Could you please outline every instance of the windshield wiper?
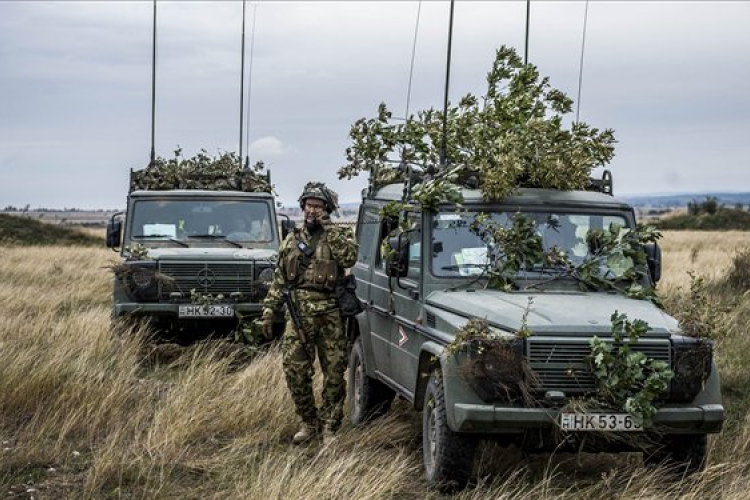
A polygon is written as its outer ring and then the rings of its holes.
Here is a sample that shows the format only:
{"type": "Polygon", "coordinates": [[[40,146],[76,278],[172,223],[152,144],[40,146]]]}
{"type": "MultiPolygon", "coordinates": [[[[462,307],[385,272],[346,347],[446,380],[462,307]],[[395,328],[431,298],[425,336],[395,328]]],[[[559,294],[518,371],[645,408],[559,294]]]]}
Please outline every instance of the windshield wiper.
{"type": "Polygon", "coordinates": [[[189,238],[210,239],[218,239],[222,241],[226,242],[238,248],[245,248],[240,244],[231,240],[226,239],[226,235],[210,234],[200,234],[198,235],[190,235],[189,238]]]}
{"type": "Polygon", "coordinates": [[[131,236],[131,239],[139,239],[162,238],[166,238],[166,240],[177,244],[184,247],[189,247],[188,244],[180,240],[174,238],[170,235],[152,234],[147,235],[135,235],[131,236]]]}
{"type": "Polygon", "coordinates": [[[474,268],[486,269],[489,264],[476,264],[467,263],[463,264],[459,264],[443,266],[439,269],[444,270],[453,270],[453,271],[461,269],[474,268]]]}
{"type": "Polygon", "coordinates": [[[564,273],[566,269],[559,267],[533,266],[527,266],[519,268],[518,273],[536,273],[550,275],[556,275],[564,273]]]}

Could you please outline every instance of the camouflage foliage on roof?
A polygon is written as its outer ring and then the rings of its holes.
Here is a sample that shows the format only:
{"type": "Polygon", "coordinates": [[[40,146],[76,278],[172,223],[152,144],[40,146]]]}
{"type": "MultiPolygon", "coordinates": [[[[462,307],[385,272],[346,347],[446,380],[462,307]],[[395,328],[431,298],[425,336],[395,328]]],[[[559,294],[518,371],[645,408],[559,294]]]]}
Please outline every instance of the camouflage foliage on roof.
{"type": "MultiPolygon", "coordinates": [[[[606,165],[613,158],[615,141],[612,129],[601,131],[582,122],[574,122],[565,116],[571,112],[573,101],[562,92],[551,87],[547,78],[541,78],[535,65],[524,64],[514,49],[504,46],[497,50],[495,60],[487,77],[487,91],[483,98],[468,94],[459,100],[458,105],[449,106],[447,114],[446,163],[452,169],[457,166],[463,167],[458,178],[459,184],[479,186],[487,200],[500,201],[519,186],[567,190],[586,189],[593,168],[606,165]]],[[[406,178],[406,169],[418,172],[431,172],[427,179],[441,175],[440,159],[443,113],[431,108],[409,116],[405,123],[391,124],[391,113],[383,102],[376,118],[362,118],[353,124],[350,131],[352,143],[346,151],[347,164],[339,169],[339,178],[350,178],[368,170],[376,187],[390,180],[406,178]]]]}
{"type": "Polygon", "coordinates": [[[175,157],[167,160],[158,156],[153,163],[144,169],[131,172],[130,190],[162,190],[185,189],[228,190],[248,192],[274,192],[267,175],[261,173],[265,167],[261,160],[251,166],[245,167],[237,154],[233,152],[225,152],[215,157],[209,156],[206,150],[201,150],[195,157],[185,158],[181,156],[181,149],[175,150],[175,157]]]}

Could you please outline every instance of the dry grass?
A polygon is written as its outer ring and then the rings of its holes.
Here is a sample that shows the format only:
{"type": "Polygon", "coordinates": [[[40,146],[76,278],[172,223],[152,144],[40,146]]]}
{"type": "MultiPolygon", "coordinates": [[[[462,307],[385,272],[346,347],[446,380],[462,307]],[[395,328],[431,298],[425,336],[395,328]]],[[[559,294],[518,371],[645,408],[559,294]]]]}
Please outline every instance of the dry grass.
{"type": "Polygon", "coordinates": [[[94,227],[86,226],[75,225],[71,226],[68,226],[72,229],[82,233],[102,240],[103,245],[105,241],[106,227],[94,227]]]}
{"type": "MultiPolygon", "coordinates": [[[[427,488],[422,477],[420,419],[401,401],[386,418],[360,431],[345,426],[338,440],[327,450],[316,444],[299,448],[289,444],[297,422],[283,379],[279,352],[274,349],[251,363],[244,362],[238,347],[214,341],[184,348],[144,342],[148,332],[139,326],[117,325],[118,335],[112,335],[109,320],[111,250],[58,247],[0,248],[0,425],[0,494],[13,498],[120,498],[379,499],[442,498],[427,488]]],[[[679,480],[658,469],[644,469],[638,457],[603,455],[525,457],[517,450],[484,445],[476,469],[478,484],[454,496],[458,499],[567,498],[750,498],[748,455],[750,451],[750,382],[747,375],[750,341],[746,339],[744,318],[750,317],[750,301],[736,297],[729,335],[718,349],[730,418],[723,434],[712,438],[709,469],[697,477],[679,480]]],[[[688,283],[686,269],[719,278],[732,260],[731,248],[749,243],[746,234],[668,233],[664,241],[664,284],[667,294],[681,294],[677,287],[688,283]]]]}
{"type": "Polygon", "coordinates": [[[692,270],[710,279],[720,279],[729,269],[735,254],[739,251],[750,248],[750,232],[734,231],[720,232],[710,231],[663,231],[663,239],[659,241],[663,252],[663,273],[659,288],[663,293],[681,287],[685,289],[689,287],[690,281],[687,271],[692,270]]]}

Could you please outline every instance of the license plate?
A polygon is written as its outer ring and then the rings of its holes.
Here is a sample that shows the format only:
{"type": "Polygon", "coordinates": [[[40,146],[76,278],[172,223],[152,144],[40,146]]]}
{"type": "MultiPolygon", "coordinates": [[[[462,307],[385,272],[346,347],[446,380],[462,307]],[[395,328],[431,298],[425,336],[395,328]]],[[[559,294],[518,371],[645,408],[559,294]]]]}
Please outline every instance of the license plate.
{"type": "Polygon", "coordinates": [[[180,305],[178,314],[180,318],[185,318],[196,317],[200,318],[205,317],[207,318],[212,317],[234,317],[234,310],[233,305],[180,305]]]}
{"type": "Polygon", "coordinates": [[[559,421],[561,430],[570,431],[638,431],[643,430],[641,426],[635,422],[632,415],[628,414],[614,414],[596,413],[592,414],[572,413],[561,413],[559,421]]]}

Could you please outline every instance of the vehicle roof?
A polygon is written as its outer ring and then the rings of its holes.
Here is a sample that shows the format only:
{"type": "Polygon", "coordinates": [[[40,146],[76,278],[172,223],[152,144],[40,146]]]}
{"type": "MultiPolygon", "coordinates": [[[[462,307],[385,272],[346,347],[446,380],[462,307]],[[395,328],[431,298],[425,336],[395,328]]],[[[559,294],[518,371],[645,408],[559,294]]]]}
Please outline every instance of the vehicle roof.
{"type": "MultiPolygon", "coordinates": [[[[604,193],[593,191],[565,191],[550,189],[528,188],[518,188],[514,193],[506,197],[499,205],[557,205],[561,204],[568,205],[622,209],[631,209],[630,205],[624,201],[604,193]]],[[[371,198],[380,201],[402,201],[404,187],[402,183],[387,185],[379,189],[371,198]]],[[[481,190],[475,189],[461,188],[464,200],[463,205],[487,205],[488,203],[483,197],[481,190]]]]}
{"type": "Polygon", "coordinates": [[[274,199],[273,194],[265,192],[249,192],[234,190],[212,190],[190,189],[176,189],[174,190],[135,190],[130,193],[130,197],[149,198],[180,197],[189,198],[199,197],[220,198],[234,197],[251,198],[255,198],[274,199]]]}

